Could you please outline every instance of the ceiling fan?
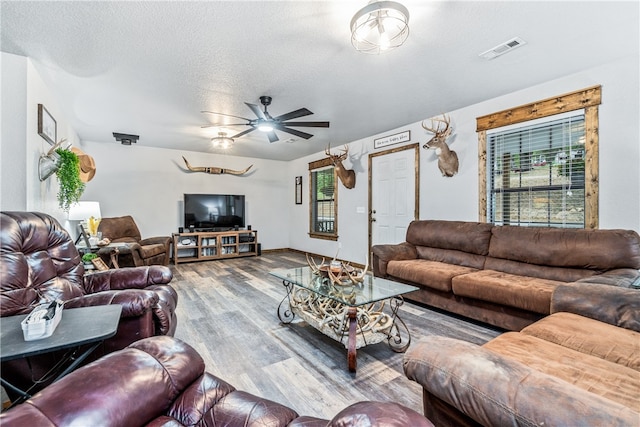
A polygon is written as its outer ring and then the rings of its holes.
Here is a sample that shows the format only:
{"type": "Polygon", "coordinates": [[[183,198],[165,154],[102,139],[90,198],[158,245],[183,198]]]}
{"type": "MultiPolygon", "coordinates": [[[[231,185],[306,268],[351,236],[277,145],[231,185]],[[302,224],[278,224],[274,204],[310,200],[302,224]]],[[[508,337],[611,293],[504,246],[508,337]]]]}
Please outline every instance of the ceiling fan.
{"type": "Polygon", "coordinates": [[[278,141],[279,139],[274,130],[278,130],[306,139],[310,138],[314,135],[294,129],[290,127],[320,127],[329,128],[329,121],[288,122],[291,120],[313,114],[309,109],[303,108],[275,117],[273,117],[268,113],[267,108],[271,103],[273,97],[267,96],[260,96],[261,104],[265,107],[263,112],[258,105],[244,102],[258,118],[252,119],[233,115],[207,111],[202,111],[202,113],[206,113],[238,118],[246,121],[246,123],[218,124],[202,126],[204,128],[219,126],[228,126],[245,125],[251,128],[230,137],[232,138],[238,138],[256,130],[260,130],[266,133],[271,143],[278,141]]]}

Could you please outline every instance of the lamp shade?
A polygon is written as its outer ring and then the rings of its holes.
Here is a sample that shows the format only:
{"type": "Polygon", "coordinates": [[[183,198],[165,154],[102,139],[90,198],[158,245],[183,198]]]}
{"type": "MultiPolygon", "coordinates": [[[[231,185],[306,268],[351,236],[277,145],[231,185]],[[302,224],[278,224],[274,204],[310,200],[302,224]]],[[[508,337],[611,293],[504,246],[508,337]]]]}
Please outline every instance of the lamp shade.
{"type": "Polygon", "coordinates": [[[69,220],[85,220],[93,216],[95,218],[101,218],[101,213],[100,206],[99,202],[95,201],[81,201],[71,205],[69,210],[68,217],[69,220]]]}
{"type": "Polygon", "coordinates": [[[354,16],[351,21],[351,40],[354,47],[361,52],[373,54],[378,54],[393,49],[402,45],[406,40],[409,34],[409,13],[406,7],[399,3],[392,1],[372,1],[366,6],[359,10],[354,16]]]}

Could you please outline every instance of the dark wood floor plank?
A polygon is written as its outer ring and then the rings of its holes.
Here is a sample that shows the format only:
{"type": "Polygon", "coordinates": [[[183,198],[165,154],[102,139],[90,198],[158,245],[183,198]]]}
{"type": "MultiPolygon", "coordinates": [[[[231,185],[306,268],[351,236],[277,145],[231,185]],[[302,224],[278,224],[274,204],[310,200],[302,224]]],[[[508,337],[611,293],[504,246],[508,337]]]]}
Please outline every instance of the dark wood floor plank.
{"type": "MultiPolygon", "coordinates": [[[[332,340],[297,318],[291,325],[282,325],[277,316],[277,306],[287,293],[281,281],[270,275],[269,271],[279,268],[291,268],[307,264],[304,255],[293,252],[272,252],[256,257],[181,264],[171,267],[174,273],[172,284],[179,294],[177,337],[192,345],[203,357],[208,371],[232,384],[237,388],[290,406],[301,414],[329,418],[348,405],[362,400],[395,401],[422,412],[421,388],[405,378],[402,368],[402,354],[393,352],[385,342],[358,349],[357,360],[358,368],[356,373],[348,373],[346,350],[343,345],[332,340]]],[[[501,331],[405,301],[399,313],[412,333],[412,343],[427,335],[443,335],[481,344],[498,335],[501,331]]]]}

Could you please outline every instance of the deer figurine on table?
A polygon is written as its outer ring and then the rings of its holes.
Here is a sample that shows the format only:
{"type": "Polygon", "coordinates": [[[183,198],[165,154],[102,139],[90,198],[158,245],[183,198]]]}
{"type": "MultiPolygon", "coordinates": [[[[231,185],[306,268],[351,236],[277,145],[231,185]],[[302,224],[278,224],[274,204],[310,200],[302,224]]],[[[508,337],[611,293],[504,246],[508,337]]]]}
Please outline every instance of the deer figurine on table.
{"type": "Polygon", "coordinates": [[[434,135],[427,143],[423,145],[423,148],[428,149],[435,149],[438,157],[438,166],[443,176],[447,177],[451,177],[458,172],[459,162],[457,154],[455,151],[449,149],[446,140],[450,135],[452,131],[450,124],[450,118],[443,114],[443,118],[432,119],[430,127],[425,126],[424,121],[421,126],[428,131],[434,133],[434,135]],[[441,124],[445,124],[444,129],[441,129],[441,124]]]}
{"type": "Polygon", "coordinates": [[[333,165],[336,169],[337,174],[340,180],[347,189],[351,189],[354,188],[356,179],[355,172],[353,169],[349,170],[345,169],[342,162],[347,158],[348,152],[348,147],[346,144],[341,154],[337,155],[331,154],[329,145],[325,151],[325,153],[330,159],[333,165]]]}

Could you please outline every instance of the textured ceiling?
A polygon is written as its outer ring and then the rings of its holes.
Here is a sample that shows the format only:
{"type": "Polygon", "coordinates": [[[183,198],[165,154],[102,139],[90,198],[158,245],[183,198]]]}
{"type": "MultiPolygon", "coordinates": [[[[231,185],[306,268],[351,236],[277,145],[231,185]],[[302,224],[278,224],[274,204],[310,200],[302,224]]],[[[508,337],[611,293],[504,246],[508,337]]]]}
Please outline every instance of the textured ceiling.
{"type": "MultiPolygon", "coordinates": [[[[329,129],[297,128],[316,135],[308,141],[279,132],[280,141],[272,144],[259,130],[240,138],[227,154],[260,158],[290,160],[321,151],[329,144],[336,146],[601,64],[638,52],[638,2],[442,1],[402,0],[411,13],[409,38],[402,48],[377,56],[358,53],[350,44],[349,21],[367,1],[329,1],[85,2],[27,2],[1,1],[1,51],[30,56],[82,140],[116,144],[111,132],[139,134],[138,145],[216,153],[209,140],[220,129],[200,127],[212,123],[234,123],[237,119],[201,114],[202,109],[255,118],[244,102],[258,104],[261,94],[274,97],[269,110],[273,117],[305,106],[315,113],[301,120],[332,122],[329,129]],[[518,35],[529,44],[488,62],[478,54],[518,35]]],[[[232,135],[247,128],[238,126],[224,129],[232,135]]]]}

